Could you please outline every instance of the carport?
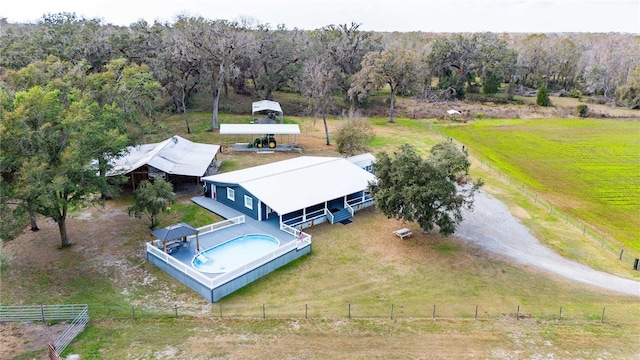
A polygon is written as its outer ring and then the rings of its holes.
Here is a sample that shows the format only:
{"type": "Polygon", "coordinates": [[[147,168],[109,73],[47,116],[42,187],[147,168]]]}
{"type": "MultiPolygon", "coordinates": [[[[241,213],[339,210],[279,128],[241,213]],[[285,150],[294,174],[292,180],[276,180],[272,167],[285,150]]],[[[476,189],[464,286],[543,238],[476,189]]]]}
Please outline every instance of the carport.
{"type": "Polygon", "coordinates": [[[259,150],[254,147],[255,139],[261,139],[268,135],[272,136],[276,139],[277,147],[267,150],[282,151],[290,151],[299,149],[299,145],[300,129],[298,124],[220,124],[220,134],[223,138],[223,145],[226,149],[236,151],[254,151],[259,150]]]}

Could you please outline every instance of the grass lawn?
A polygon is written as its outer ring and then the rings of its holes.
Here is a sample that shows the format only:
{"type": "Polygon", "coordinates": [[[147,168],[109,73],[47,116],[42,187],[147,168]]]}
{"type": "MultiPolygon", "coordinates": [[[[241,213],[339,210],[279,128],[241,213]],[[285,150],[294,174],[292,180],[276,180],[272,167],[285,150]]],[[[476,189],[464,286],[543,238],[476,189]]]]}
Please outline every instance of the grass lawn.
{"type": "MultiPolygon", "coordinates": [[[[27,234],[3,246],[12,256],[12,263],[1,272],[0,304],[90,303],[92,323],[65,352],[89,359],[136,358],[143,359],[177,358],[182,359],[237,358],[273,359],[292,358],[308,359],[433,358],[447,359],[572,358],[634,358],[640,351],[637,342],[640,331],[640,310],[638,298],[597,290],[536,270],[493,257],[453,236],[448,238],[416,231],[411,239],[399,240],[391,231],[407,225],[385,217],[371,208],[358,213],[350,225],[320,225],[307,230],[314,236],[312,253],[211,304],[144,259],[143,244],[149,233],[140,220],[126,216],[127,200],[109,202],[106,210],[81,211],[70,219],[68,226],[74,246],[59,251],[56,224],[41,222],[41,232],[27,234]],[[602,308],[606,308],[605,322],[601,324],[602,308]],[[563,309],[562,320],[558,320],[561,305],[563,309]],[[432,319],[435,304],[436,320],[432,319]]],[[[396,119],[396,124],[388,124],[386,118],[374,118],[372,122],[376,133],[372,152],[391,151],[407,141],[425,155],[431,145],[443,140],[431,120],[396,119]]],[[[549,243],[564,241],[564,233],[536,204],[475,166],[473,175],[487,176],[487,191],[500,195],[514,212],[526,213],[533,232],[549,243]]],[[[335,145],[326,146],[322,122],[307,118],[291,118],[301,124],[301,142],[307,155],[336,155],[335,145]]],[[[205,114],[193,114],[192,134],[185,135],[183,118],[173,117],[164,123],[160,139],[175,133],[197,141],[216,142],[217,134],[206,131],[211,119],[205,114]]],[[[182,220],[198,227],[218,219],[182,197],[165,218],[162,226],[182,220]]],[[[267,155],[222,153],[224,171],[292,157],[300,154],[273,154],[267,155]]],[[[586,250],[573,255],[583,261],[593,255],[586,250]]],[[[329,120],[330,131],[341,125],[341,119],[329,120]]],[[[607,267],[615,268],[616,260],[604,260],[607,267]]],[[[530,180],[531,187],[542,186],[542,181],[530,180]]],[[[507,121],[503,126],[515,126],[519,121],[507,121]]]]}
{"type": "Polygon", "coordinates": [[[640,122],[584,119],[542,119],[538,120],[482,120],[469,125],[440,127],[443,132],[469,147],[471,153],[501,169],[503,173],[525,185],[564,211],[581,219],[601,232],[602,236],[611,236],[633,249],[635,253],[640,253],[640,216],[640,126],[640,122]]]}

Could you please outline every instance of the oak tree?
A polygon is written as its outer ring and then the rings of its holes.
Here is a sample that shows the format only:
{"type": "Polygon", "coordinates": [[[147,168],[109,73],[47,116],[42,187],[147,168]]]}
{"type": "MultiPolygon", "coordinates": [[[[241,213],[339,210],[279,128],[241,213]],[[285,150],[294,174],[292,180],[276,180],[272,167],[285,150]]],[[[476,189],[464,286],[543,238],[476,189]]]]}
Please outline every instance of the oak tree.
{"type": "Polygon", "coordinates": [[[411,145],[404,144],[391,155],[383,152],[378,155],[373,166],[377,178],[369,187],[375,203],[376,208],[388,217],[411,222],[415,221],[425,231],[430,231],[437,226],[441,234],[446,235],[453,234],[458,224],[463,220],[462,210],[473,208],[473,198],[475,194],[483,184],[481,180],[471,184],[460,185],[457,180],[460,173],[467,173],[469,163],[462,160],[467,156],[460,150],[454,151],[447,145],[437,145],[430,159],[423,159],[411,145]]]}

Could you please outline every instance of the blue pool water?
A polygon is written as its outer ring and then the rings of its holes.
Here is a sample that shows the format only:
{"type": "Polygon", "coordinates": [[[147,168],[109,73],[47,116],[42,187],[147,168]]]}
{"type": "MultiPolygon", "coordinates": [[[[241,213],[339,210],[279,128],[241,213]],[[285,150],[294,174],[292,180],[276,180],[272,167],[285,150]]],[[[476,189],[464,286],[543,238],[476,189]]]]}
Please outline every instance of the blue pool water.
{"type": "Polygon", "coordinates": [[[250,234],[234,238],[220,245],[205,250],[195,256],[192,261],[192,266],[199,271],[207,273],[224,273],[228,271],[233,270],[249,262],[258,258],[275,249],[279,246],[279,240],[272,236],[260,234],[250,234]]]}

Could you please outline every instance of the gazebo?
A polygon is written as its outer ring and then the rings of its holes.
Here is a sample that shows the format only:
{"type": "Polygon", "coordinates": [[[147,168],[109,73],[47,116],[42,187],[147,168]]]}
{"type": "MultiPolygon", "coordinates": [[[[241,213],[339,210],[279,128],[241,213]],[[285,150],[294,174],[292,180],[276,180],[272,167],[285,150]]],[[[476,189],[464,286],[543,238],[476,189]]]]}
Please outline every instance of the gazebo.
{"type": "Polygon", "coordinates": [[[200,251],[199,245],[198,230],[185,223],[180,223],[172,225],[163,228],[154,230],[150,232],[151,237],[153,244],[162,244],[162,248],[166,254],[166,251],[170,253],[175,249],[185,244],[188,244],[187,237],[195,234],[196,240],[196,250],[200,251]]]}

